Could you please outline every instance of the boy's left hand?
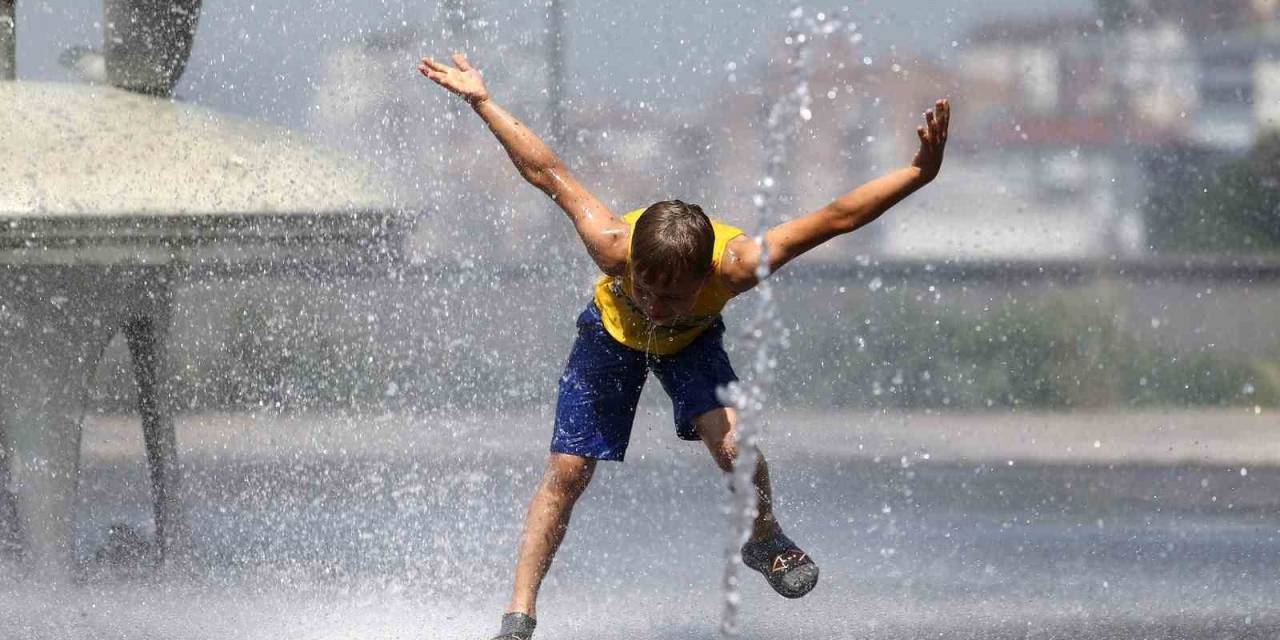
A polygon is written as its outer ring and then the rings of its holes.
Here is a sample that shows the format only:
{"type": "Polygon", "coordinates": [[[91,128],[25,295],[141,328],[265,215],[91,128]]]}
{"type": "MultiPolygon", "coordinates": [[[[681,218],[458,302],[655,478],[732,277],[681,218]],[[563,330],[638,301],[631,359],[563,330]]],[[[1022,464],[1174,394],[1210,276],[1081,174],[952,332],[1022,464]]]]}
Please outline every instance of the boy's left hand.
{"type": "Polygon", "coordinates": [[[424,76],[461,97],[475,107],[489,99],[489,94],[479,71],[472,67],[464,54],[456,53],[451,56],[457,68],[436,61],[429,57],[422,58],[418,69],[424,76]]]}
{"type": "Polygon", "coordinates": [[[927,181],[934,179],[938,174],[940,170],[947,140],[950,116],[950,104],[947,99],[937,101],[935,108],[925,112],[925,125],[918,127],[917,132],[921,142],[920,148],[912,162],[913,166],[920,170],[922,178],[927,181]]]}

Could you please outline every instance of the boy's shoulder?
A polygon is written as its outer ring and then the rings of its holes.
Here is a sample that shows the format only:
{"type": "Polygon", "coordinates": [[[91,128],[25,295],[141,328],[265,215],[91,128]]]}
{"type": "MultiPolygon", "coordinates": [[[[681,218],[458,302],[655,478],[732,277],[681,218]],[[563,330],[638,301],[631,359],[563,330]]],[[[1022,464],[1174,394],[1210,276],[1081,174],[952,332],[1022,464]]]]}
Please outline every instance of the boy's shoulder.
{"type": "Polygon", "coordinates": [[[711,218],[713,228],[716,234],[717,238],[723,238],[725,242],[738,236],[745,235],[746,232],[741,228],[733,224],[717,219],[711,218]]]}

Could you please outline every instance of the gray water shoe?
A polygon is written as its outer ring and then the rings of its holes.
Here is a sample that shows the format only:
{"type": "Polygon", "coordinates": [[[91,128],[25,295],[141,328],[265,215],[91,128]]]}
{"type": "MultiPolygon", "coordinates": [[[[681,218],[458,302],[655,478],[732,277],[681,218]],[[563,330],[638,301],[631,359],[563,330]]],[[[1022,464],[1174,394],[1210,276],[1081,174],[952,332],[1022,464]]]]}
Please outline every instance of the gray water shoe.
{"type": "Polygon", "coordinates": [[[503,615],[499,635],[492,640],[531,640],[536,624],[536,620],[525,613],[519,612],[514,612],[503,615]]]}
{"type": "Polygon", "coordinates": [[[740,549],[744,563],[749,567],[761,573],[776,592],[787,598],[799,598],[805,595],[816,586],[819,574],[819,568],[808,555],[780,531],[772,537],[756,542],[749,542],[740,549]]]}

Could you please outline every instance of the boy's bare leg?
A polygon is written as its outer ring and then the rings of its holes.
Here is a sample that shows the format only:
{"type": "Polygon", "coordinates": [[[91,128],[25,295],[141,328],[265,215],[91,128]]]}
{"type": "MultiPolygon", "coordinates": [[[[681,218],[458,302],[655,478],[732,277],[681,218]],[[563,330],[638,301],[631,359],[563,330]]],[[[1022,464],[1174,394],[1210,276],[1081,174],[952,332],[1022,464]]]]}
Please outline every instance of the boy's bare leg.
{"type": "MultiPolygon", "coordinates": [[[[700,437],[718,465],[724,472],[731,472],[738,453],[736,439],[737,413],[735,409],[726,407],[716,409],[700,415],[693,420],[700,437]]],[[[772,509],[772,494],[767,462],[762,453],[758,458],[758,465],[753,479],[758,495],[758,514],[755,520],[750,540],[757,541],[771,537],[780,529],[772,509]]]]}
{"type": "MultiPolygon", "coordinates": [[[[820,570],[810,557],[783,533],[773,514],[772,495],[767,463],[761,454],[753,479],[759,497],[758,512],[750,538],[742,548],[742,561],[749,567],[761,573],[776,592],[787,598],[801,598],[816,586],[820,570]]],[[[694,421],[701,438],[722,470],[731,471],[738,452],[736,442],[737,412],[730,408],[720,408],[700,415],[694,421]]]]}
{"type": "Polygon", "coordinates": [[[535,610],[537,593],[567,529],[573,507],[591,480],[596,464],[595,460],[567,454],[553,453],[549,457],[546,471],[529,505],[517,562],[513,594],[506,612],[522,612],[536,618],[535,610]]]}

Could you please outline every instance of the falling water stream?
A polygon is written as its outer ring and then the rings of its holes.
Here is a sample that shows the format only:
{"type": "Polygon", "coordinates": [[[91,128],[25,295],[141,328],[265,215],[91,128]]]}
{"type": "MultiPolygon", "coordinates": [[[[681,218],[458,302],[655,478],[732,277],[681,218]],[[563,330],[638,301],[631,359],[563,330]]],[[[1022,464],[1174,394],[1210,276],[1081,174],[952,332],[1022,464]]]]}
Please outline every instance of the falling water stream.
{"type": "Polygon", "coordinates": [[[757,277],[760,282],[754,308],[742,330],[747,353],[752,354],[750,381],[731,385],[722,391],[723,398],[738,411],[737,441],[740,452],[732,474],[730,506],[730,534],[725,551],[726,559],[722,582],[724,592],[720,631],[721,637],[739,637],[741,596],[738,576],[742,559],[740,548],[748,540],[758,509],[758,495],[753,486],[753,477],[760,455],[758,440],[764,426],[764,410],[778,351],[787,347],[788,333],[778,318],[771,284],[768,251],[764,234],[777,217],[776,208],[778,181],[786,169],[789,146],[805,122],[811,119],[809,86],[811,42],[817,37],[830,35],[838,30],[856,31],[856,25],[821,13],[809,14],[799,4],[788,13],[788,29],[784,40],[789,68],[784,90],[771,105],[767,115],[764,144],[764,174],[752,199],[756,214],[754,237],[761,247],[757,277]]]}

